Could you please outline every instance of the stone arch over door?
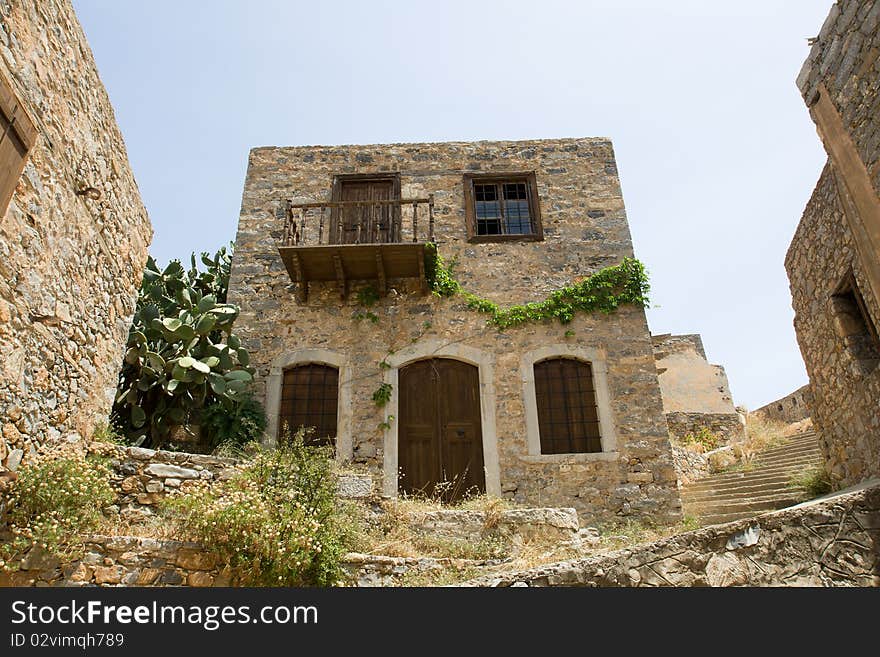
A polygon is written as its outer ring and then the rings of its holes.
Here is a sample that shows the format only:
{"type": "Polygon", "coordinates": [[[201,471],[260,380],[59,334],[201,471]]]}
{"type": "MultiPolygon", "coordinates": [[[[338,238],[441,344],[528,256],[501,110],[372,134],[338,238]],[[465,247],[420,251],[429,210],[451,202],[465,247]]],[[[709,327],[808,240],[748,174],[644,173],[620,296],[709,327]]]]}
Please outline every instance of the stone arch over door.
{"type": "Polygon", "coordinates": [[[398,457],[399,425],[396,419],[399,415],[399,370],[408,364],[424,359],[437,358],[458,360],[477,367],[479,374],[480,416],[486,491],[490,495],[500,496],[501,492],[496,423],[496,407],[494,383],[494,357],[487,352],[457,343],[449,344],[436,340],[424,340],[390,356],[385,360],[391,367],[384,372],[384,382],[392,386],[391,397],[385,408],[385,417],[395,416],[395,420],[390,422],[384,431],[384,454],[383,458],[384,480],[384,494],[395,498],[398,493],[398,457]]]}
{"type": "Polygon", "coordinates": [[[321,364],[336,367],[339,373],[336,449],[337,462],[349,462],[353,455],[353,447],[351,426],[352,422],[352,377],[350,359],[341,353],[320,348],[309,348],[282,353],[272,361],[267,382],[266,412],[267,418],[267,428],[264,443],[269,446],[277,444],[284,370],[291,367],[308,364],[321,364]]]}

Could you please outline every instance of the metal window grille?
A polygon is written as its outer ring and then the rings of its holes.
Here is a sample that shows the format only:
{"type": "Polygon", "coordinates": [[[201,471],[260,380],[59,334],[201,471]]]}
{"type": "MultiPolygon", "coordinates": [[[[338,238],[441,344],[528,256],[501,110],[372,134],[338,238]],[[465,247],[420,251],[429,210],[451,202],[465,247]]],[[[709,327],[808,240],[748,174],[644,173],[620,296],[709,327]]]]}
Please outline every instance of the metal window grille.
{"type": "Polygon", "coordinates": [[[280,419],[282,427],[287,426],[292,433],[302,427],[315,429],[307,436],[306,443],[319,445],[334,444],[337,432],[338,394],[338,370],[334,367],[317,364],[308,364],[291,368],[284,371],[281,401],[280,419]]]}
{"type": "Polygon", "coordinates": [[[541,450],[542,454],[602,452],[600,428],[591,363],[567,358],[554,358],[534,364],[535,383],[541,450]]]}

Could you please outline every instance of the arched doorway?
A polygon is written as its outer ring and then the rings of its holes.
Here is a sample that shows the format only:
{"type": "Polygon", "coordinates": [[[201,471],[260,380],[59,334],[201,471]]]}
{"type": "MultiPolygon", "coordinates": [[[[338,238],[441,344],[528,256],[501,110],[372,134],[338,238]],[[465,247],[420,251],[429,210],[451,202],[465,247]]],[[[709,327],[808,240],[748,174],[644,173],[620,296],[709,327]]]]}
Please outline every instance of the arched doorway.
{"type": "Polygon", "coordinates": [[[485,493],[486,485],[484,468],[480,404],[479,371],[477,367],[457,360],[442,358],[415,361],[399,370],[399,444],[398,449],[399,489],[408,493],[421,493],[440,496],[446,501],[455,501],[470,492],[485,493]]]}

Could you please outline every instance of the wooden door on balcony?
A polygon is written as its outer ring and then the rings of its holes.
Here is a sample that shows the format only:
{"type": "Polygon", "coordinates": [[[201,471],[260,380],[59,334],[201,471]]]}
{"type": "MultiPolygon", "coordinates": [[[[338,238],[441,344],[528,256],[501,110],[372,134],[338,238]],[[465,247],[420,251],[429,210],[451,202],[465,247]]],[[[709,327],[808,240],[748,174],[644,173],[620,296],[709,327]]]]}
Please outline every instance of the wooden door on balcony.
{"type": "Polygon", "coordinates": [[[485,479],[482,441],[478,367],[450,359],[430,359],[412,363],[399,371],[399,421],[398,442],[399,490],[410,493],[438,494],[447,502],[459,499],[469,492],[485,492],[485,479]]]}
{"type": "Polygon", "coordinates": [[[386,204],[374,204],[370,202],[395,200],[400,198],[400,188],[399,177],[370,178],[359,176],[337,177],[333,187],[333,201],[357,201],[365,204],[339,208],[333,212],[331,223],[331,235],[333,243],[346,244],[386,243],[399,241],[399,224],[400,210],[399,206],[386,204]]]}

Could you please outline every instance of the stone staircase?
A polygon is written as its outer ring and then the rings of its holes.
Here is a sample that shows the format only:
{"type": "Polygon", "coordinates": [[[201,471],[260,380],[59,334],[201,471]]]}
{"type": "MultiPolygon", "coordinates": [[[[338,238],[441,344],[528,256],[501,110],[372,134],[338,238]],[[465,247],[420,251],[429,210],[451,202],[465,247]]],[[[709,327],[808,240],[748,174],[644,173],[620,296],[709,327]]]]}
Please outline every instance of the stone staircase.
{"type": "Polygon", "coordinates": [[[805,501],[809,496],[806,491],[789,486],[792,476],[806,469],[821,465],[822,459],[817,435],[812,431],[793,437],[783,445],[766,450],[758,454],[749,466],[737,471],[724,472],[683,485],[681,492],[684,513],[697,517],[703,525],[713,525],[755,516],[765,512],[784,508],[805,501]]]}

